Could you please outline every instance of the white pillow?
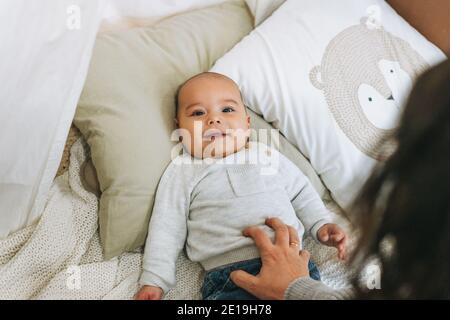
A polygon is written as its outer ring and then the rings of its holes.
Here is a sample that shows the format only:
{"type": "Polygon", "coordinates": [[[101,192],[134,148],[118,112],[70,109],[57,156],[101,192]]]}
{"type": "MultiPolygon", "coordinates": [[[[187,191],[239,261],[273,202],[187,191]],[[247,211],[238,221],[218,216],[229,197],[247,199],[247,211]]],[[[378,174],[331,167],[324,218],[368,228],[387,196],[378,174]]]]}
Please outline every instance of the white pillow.
{"type": "Polygon", "coordinates": [[[138,17],[142,18],[147,17],[166,17],[171,15],[180,13],[184,11],[197,9],[221,3],[230,0],[150,0],[108,0],[107,7],[104,13],[104,18],[125,17],[138,17]]]}
{"type": "MultiPolygon", "coordinates": [[[[152,25],[164,18],[173,15],[181,13],[185,11],[197,9],[228,1],[230,0],[170,0],[154,0],[150,1],[146,0],[108,0],[107,6],[104,12],[100,32],[109,32],[132,28],[152,25]]],[[[274,12],[285,0],[245,0],[255,20],[255,25],[258,25],[274,12]]]]}
{"type": "Polygon", "coordinates": [[[346,209],[367,178],[377,160],[390,154],[394,148],[392,144],[382,150],[376,147],[380,139],[391,133],[413,82],[419,73],[445,59],[445,55],[408,24],[384,0],[288,0],[266,20],[232,50],[216,63],[212,71],[225,74],[237,82],[249,107],[279,128],[284,135],[304,153],[331,192],[336,201],[346,209]]]}
{"type": "Polygon", "coordinates": [[[261,23],[275,11],[281,4],[285,2],[285,0],[246,0],[246,2],[255,20],[255,26],[259,25],[261,23]]]}
{"type": "Polygon", "coordinates": [[[100,29],[100,33],[109,32],[114,32],[131,28],[148,26],[153,25],[162,19],[172,15],[179,14],[183,12],[213,5],[228,1],[230,0],[169,0],[108,0],[106,8],[103,14],[103,20],[100,29]]]}

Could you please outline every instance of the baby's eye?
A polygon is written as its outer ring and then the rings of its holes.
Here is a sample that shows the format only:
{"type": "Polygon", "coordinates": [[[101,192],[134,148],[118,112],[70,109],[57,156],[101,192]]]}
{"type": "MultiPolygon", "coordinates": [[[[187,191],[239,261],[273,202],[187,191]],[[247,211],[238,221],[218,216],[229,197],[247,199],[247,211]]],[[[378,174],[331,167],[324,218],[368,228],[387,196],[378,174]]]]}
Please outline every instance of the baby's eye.
{"type": "Polygon", "coordinates": [[[231,107],[225,107],[222,111],[227,113],[232,112],[235,110],[231,107]]]}
{"type": "Polygon", "coordinates": [[[192,116],[200,116],[204,114],[204,112],[202,111],[194,111],[192,114],[192,116]]]}

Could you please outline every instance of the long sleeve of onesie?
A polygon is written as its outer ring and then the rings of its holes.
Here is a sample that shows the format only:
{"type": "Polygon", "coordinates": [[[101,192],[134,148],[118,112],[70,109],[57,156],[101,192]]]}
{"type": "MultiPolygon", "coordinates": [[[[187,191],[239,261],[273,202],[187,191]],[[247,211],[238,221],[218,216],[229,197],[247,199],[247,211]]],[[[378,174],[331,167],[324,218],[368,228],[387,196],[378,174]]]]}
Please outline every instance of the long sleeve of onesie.
{"type": "Polygon", "coordinates": [[[182,165],[176,164],[172,162],[166,170],[159,183],[150,222],[143,260],[143,271],[139,283],[142,285],[151,285],[161,287],[165,293],[170,289],[175,286],[176,280],[176,262],[179,255],[184,246],[187,234],[187,216],[189,211],[190,193],[187,182],[179,179],[185,180],[189,178],[183,172],[182,165]]]}
{"type": "Polygon", "coordinates": [[[286,157],[279,153],[281,175],[283,176],[285,183],[285,187],[297,216],[304,226],[305,228],[305,232],[308,233],[317,241],[317,231],[324,225],[332,222],[332,217],[330,213],[316,191],[311,184],[308,178],[303,174],[299,168],[289,161],[286,157]]]}

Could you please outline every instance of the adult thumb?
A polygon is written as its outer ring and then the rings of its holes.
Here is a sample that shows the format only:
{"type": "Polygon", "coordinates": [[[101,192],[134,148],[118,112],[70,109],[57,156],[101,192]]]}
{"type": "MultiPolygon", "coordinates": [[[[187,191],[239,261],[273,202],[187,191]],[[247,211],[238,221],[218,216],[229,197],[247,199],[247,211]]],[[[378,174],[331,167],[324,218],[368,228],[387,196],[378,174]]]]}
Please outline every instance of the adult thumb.
{"type": "Polygon", "coordinates": [[[231,272],[230,277],[233,282],[239,287],[253,294],[254,294],[254,289],[257,281],[256,277],[246,272],[241,270],[239,270],[231,272]]]}

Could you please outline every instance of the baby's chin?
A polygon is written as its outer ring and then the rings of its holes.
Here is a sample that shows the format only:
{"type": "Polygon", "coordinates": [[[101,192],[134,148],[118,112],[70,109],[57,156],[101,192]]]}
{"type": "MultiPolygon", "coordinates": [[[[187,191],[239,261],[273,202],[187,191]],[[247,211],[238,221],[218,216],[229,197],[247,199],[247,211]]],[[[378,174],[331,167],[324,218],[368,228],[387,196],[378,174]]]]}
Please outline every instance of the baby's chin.
{"type": "Polygon", "coordinates": [[[211,158],[218,159],[223,158],[230,155],[235,153],[241,150],[245,147],[245,143],[241,144],[235,144],[231,143],[231,144],[222,143],[219,141],[215,141],[211,142],[204,142],[200,150],[193,150],[197,152],[190,152],[195,158],[204,159],[211,158]]]}

